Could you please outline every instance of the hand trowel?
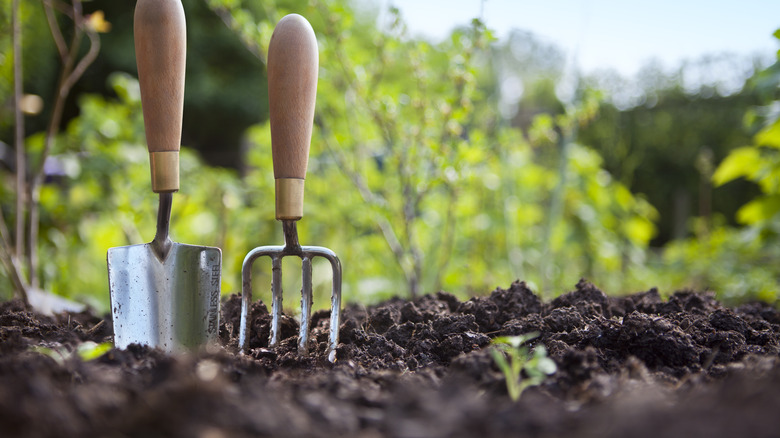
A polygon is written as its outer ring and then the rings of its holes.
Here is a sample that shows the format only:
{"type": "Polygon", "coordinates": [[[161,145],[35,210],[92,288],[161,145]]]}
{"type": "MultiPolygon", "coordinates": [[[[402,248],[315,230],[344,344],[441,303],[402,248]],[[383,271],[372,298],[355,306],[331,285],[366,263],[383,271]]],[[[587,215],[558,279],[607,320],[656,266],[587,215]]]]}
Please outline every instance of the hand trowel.
{"type": "Polygon", "coordinates": [[[186,48],[186,28],[183,8],[180,0],[137,0],[134,16],[134,37],[146,137],[150,158],[152,191],[160,195],[156,235],[151,243],[109,248],[107,255],[108,271],[115,344],[118,349],[133,344],[147,345],[169,352],[192,350],[216,340],[219,324],[219,309],[221,270],[221,252],[220,248],[180,244],[173,241],[168,237],[173,193],[179,190],[179,159],[183,106],[186,48]]]}

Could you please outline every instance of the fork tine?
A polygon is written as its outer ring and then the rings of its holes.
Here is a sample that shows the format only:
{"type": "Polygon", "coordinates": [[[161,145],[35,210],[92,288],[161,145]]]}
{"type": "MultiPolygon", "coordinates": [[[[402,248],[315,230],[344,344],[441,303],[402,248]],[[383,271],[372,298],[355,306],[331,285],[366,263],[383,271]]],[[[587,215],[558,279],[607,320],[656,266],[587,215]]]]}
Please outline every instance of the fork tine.
{"type": "Polygon", "coordinates": [[[302,257],[302,263],[301,318],[298,350],[300,355],[307,355],[308,351],[308,341],[311,317],[311,310],[313,302],[312,295],[312,260],[307,256],[302,257]]]}
{"type": "Polygon", "coordinates": [[[338,345],[341,307],[342,271],[341,263],[337,255],[331,250],[327,248],[318,246],[303,246],[302,253],[310,259],[317,256],[325,258],[330,262],[332,270],[331,315],[330,313],[329,338],[327,353],[328,360],[333,364],[336,360],[336,350],[338,345]]]}
{"type": "Polygon", "coordinates": [[[330,318],[329,343],[327,356],[330,363],[336,362],[336,349],[338,345],[340,320],[341,306],[342,267],[340,261],[334,253],[331,257],[327,257],[331,263],[333,272],[332,277],[331,313],[330,318]]]}
{"type": "Polygon", "coordinates": [[[269,347],[275,347],[279,340],[280,318],[281,319],[283,295],[282,284],[282,255],[274,255],[272,258],[272,314],[271,329],[269,347]]]}
{"type": "Polygon", "coordinates": [[[251,268],[252,262],[247,255],[242,267],[242,297],[241,314],[239,336],[239,347],[242,352],[246,351],[248,346],[249,330],[249,323],[250,309],[252,301],[251,274],[251,268]]]}

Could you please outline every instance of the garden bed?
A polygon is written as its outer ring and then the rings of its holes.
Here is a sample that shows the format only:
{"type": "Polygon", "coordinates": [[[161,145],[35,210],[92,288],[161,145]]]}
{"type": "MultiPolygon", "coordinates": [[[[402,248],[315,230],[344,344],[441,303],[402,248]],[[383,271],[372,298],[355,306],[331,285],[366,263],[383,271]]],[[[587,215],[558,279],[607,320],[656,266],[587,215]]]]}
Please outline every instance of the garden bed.
{"type": "Polygon", "coordinates": [[[571,292],[544,303],[521,283],[463,302],[443,292],[410,301],[397,298],[371,308],[352,304],[344,309],[337,364],[325,361],[328,311],[313,315],[315,347],[310,357],[300,358],[296,352],[297,323],[290,318],[283,319],[281,345],[275,350],[266,348],[270,317],[263,303],[253,305],[249,354],[236,354],[240,299],[232,295],[222,304],[221,346],[195,355],[170,356],[142,347],[110,351],[90,361],[71,353],[80,345],[87,352],[112,339],[111,322],[88,314],[65,314],[52,318],[29,313],[17,302],[0,303],[0,436],[180,436],[209,438],[252,436],[316,437],[472,437],[532,436],[537,437],[775,436],[780,427],[780,313],[771,306],[755,303],[727,309],[706,293],[679,292],[664,301],[655,290],[624,297],[610,297],[584,280],[571,292]],[[539,332],[532,345],[544,344],[558,368],[542,385],[527,389],[516,403],[508,397],[504,378],[489,352],[491,337],[539,332]]]}

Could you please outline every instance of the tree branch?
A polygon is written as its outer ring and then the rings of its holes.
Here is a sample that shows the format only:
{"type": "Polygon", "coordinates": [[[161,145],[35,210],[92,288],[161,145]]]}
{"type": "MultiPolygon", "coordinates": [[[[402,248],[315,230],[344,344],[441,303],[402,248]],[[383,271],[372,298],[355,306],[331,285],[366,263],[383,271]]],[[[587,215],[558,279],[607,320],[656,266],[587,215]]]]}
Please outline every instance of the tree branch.
{"type": "Polygon", "coordinates": [[[60,61],[64,63],[67,58],[67,47],[65,41],[53,10],[52,2],[49,0],[44,0],[43,3],[48,25],[49,27],[60,57],[60,61]]]}
{"type": "Polygon", "coordinates": [[[90,47],[88,53],[81,59],[68,77],[64,85],[68,93],[90,65],[95,61],[99,53],[100,47],[100,40],[97,35],[97,33],[91,30],[86,30],[86,33],[90,41],[90,47]]]}
{"type": "Polygon", "coordinates": [[[207,0],[207,5],[223,22],[227,28],[239,35],[242,43],[248,51],[260,60],[263,64],[267,64],[266,57],[261,47],[242,33],[236,21],[230,11],[223,7],[212,7],[207,0]]]}

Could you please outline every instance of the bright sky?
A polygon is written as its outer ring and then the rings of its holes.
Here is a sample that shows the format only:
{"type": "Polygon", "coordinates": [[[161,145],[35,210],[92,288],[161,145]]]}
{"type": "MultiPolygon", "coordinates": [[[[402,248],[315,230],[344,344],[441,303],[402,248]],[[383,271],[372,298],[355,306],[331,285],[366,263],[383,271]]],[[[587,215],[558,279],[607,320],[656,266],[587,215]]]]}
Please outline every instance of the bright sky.
{"type": "Polygon", "coordinates": [[[660,60],[665,68],[675,68],[684,59],[695,60],[702,55],[730,52],[742,55],[760,54],[771,59],[780,46],[772,35],[780,26],[780,0],[651,0],[469,0],[367,0],[379,5],[385,10],[391,4],[397,6],[413,34],[426,36],[435,40],[445,37],[454,26],[468,23],[482,11],[483,19],[488,27],[494,30],[499,38],[504,37],[514,28],[531,31],[543,41],[554,43],[564,49],[569,56],[576,52],[579,66],[586,73],[603,68],[613,68],[626,76],[633,76],[645,62],[654,58],[660,60]]]}

